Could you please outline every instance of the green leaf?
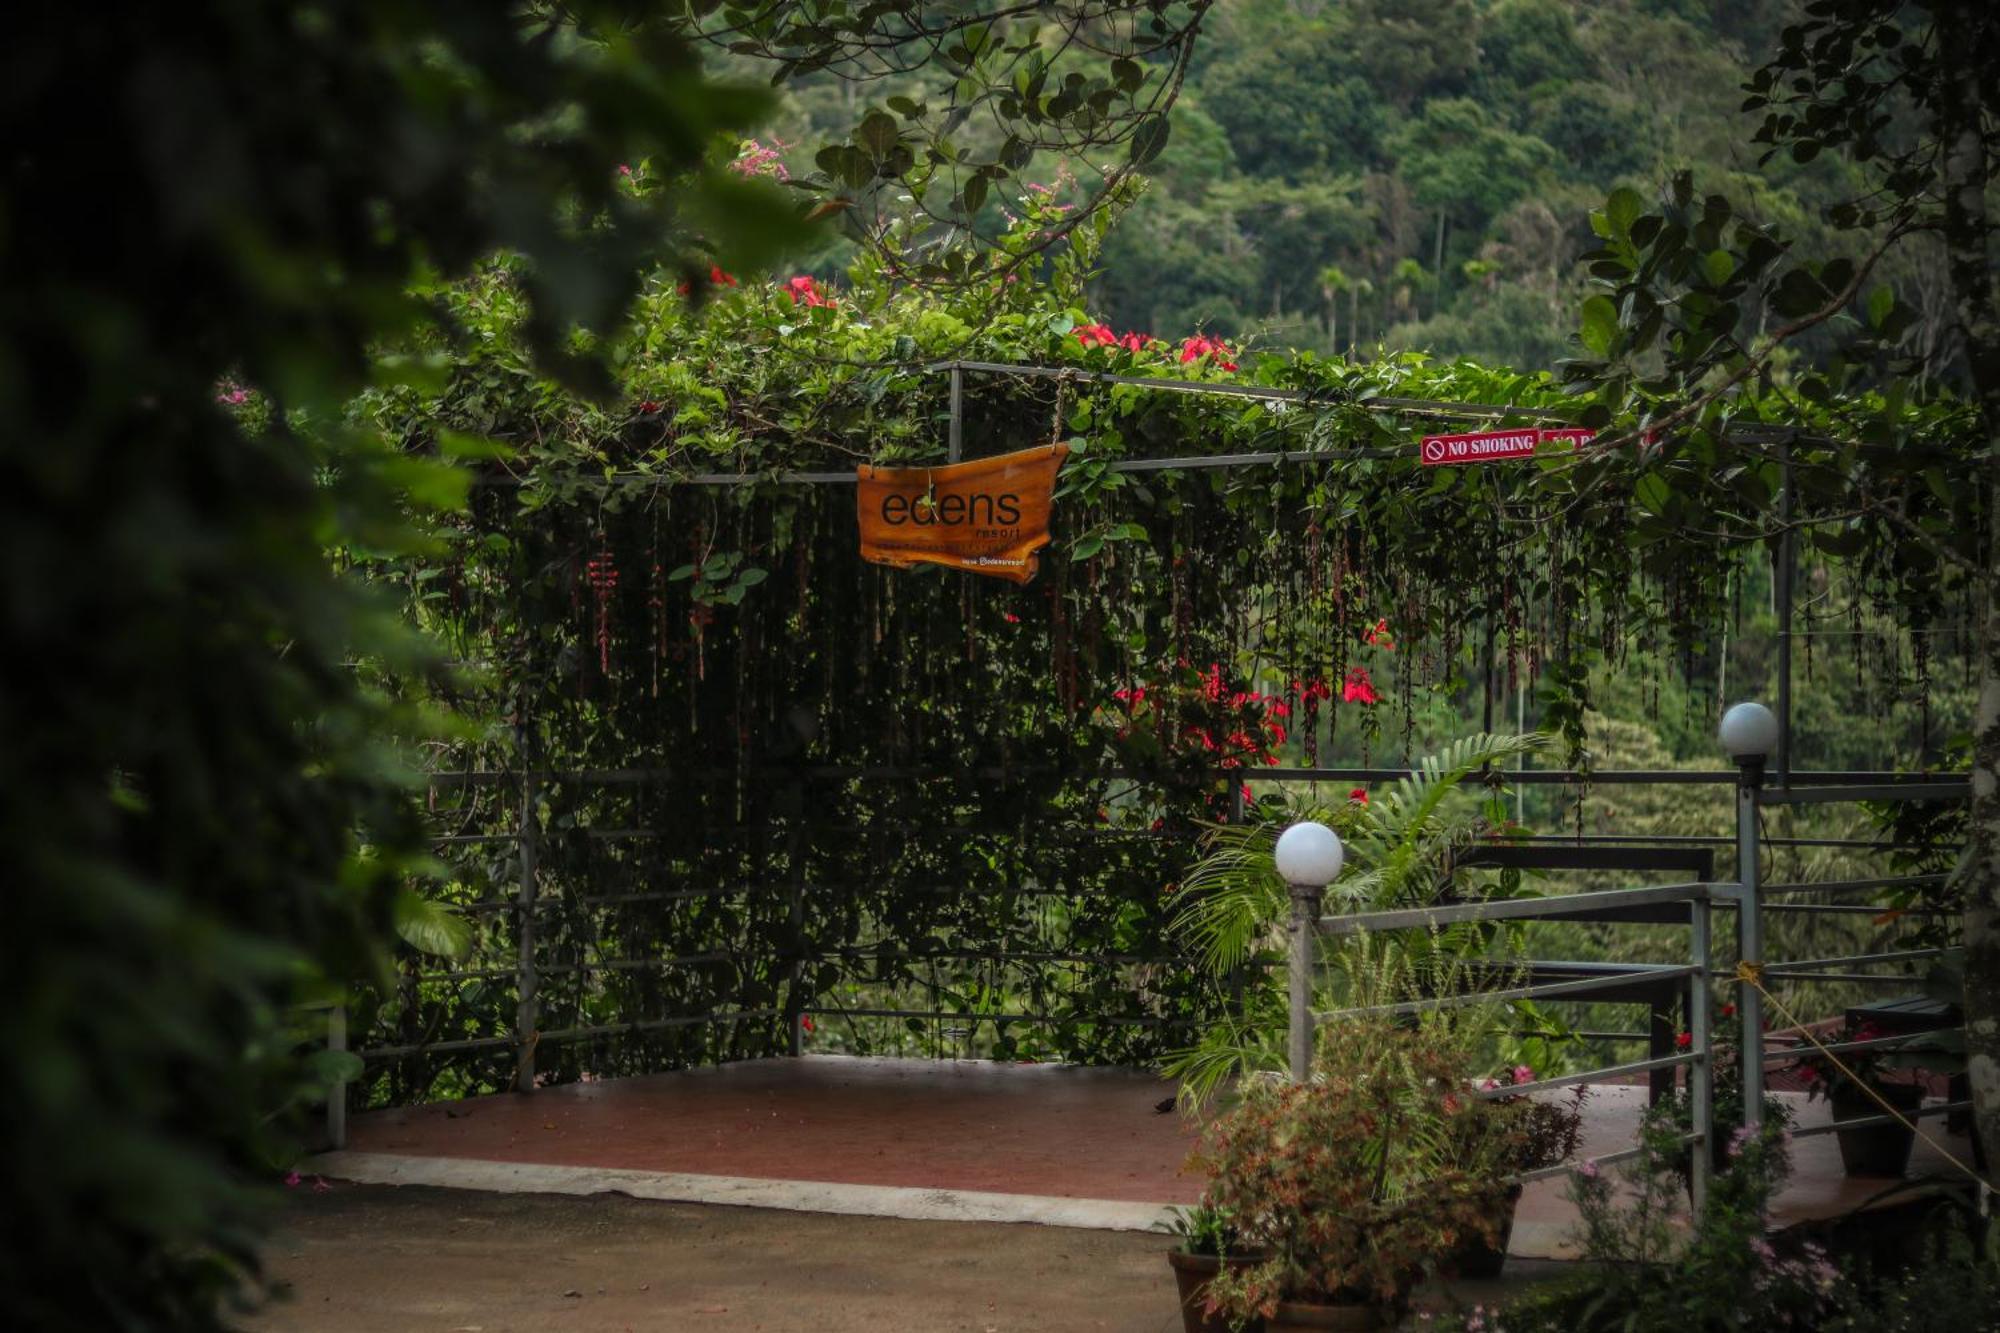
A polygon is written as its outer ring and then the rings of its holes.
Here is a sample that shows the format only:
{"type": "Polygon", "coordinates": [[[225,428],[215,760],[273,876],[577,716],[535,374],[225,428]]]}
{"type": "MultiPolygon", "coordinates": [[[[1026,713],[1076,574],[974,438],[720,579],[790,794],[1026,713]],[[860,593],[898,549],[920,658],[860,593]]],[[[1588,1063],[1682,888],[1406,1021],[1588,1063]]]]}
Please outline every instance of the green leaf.
{"type": "Polygon", "coordinates": [[[1143,166],[1157,158],[1168,142],[1171,126],[1166,115],[1153,115],[1143,120],[1133,134],[1130,147],[1130,156],[1133,164],[1143,166]]]}
{"type": "Polygon", "coordinates": [[[407,944],[421,952],[456,960],[469,954],[473,939],[473,927],[450,906],[428,899],[413,891],[406,890],[395,899],[394,922],[397,933],[407,944]]]}
{"type": "Polygon", "coordinates": [[[1878,330],[1882,328],[1895,304],[1895,297],[1893,289],[1887,285],[1880,285],[1873,289],[1867,300],[1866,312],[1869,324],[1878,330]]]}
{"type": "Polygon", "coordinates": [[[1610,235],[1615,238],[1629,238],[1633,223],[1645,212],[1644,200],[1636,191],[1628,187],[1619,187],[1608,196],[1604,211],[1605,218],[1611,229],[1610,235]]]}
{"type": "Polygon", "coordinates": [[[1608,296],[1600,294],[1587,299],[1581,310],[1582,320],[1579,335],[1583,345],[1595,355],[1601,357],[1607,357],[1618,330],[1618,308],[1608,296]]]}

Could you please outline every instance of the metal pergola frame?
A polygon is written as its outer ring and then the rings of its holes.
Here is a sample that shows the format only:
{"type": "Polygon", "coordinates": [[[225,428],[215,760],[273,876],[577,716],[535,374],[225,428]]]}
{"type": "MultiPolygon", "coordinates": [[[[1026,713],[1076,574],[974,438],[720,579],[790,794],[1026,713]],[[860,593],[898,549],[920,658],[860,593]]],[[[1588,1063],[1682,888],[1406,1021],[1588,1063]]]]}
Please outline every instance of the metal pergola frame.
{"type": "MultiPolygon", "coordinates": [[[[1129,375],[1067,367],[955,359],[909,365],[909,370],[950,375],[946,465],[960,462],[963,456],[964,376],[969,373],[1077,384],[1127,385],[1160,392],[1240,398],[1312,409],[1343,407],[1390,414],[1495,422],[1510,419],[1568,425],[1574,415],[1557,409],[1509,404],[1458,403],[1392,396],[1350,398],[1326,391],[1129,375]]],[[[1793,427],[1733,425],[1722,436],[1732,443],[1773,446],[1778,450],[1782,477],[1779,494],[1780,531],[1773,556],[1774,594],[1778,622],[1778,745],[1771,764],[1778,789],[1792,785],[1792,653],[1795,631],[1795,538],[1789,524],[1796,494],[1791,449],[1798,444],[1832,445],[1838,442],[1793,427]]],[[[1309,450],[1117,460],[1108,464],[1109,471],[1130,473],[1408,457],[1410,446],[1373,446],[1335,450],[1309,450]]],[[[610,486],[852,485],[857,481],[853,470],[746,473],[707,472],[668,477],[653,473],[613,472],[593,481],[610,486]]],[[[519,477],[492,477],[484,484],[519,485],[519,477]]]]}

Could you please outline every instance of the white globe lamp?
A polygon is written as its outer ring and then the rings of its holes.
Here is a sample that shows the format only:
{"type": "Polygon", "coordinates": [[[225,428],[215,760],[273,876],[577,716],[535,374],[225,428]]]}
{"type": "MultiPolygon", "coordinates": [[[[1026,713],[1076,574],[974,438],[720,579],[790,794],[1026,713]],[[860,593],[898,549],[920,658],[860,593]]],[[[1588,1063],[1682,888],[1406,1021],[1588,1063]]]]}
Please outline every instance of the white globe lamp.
{"type": "Polygon", "coordinates": [[[1290,885],[1318,889],[1332,883],[1340,874],[1344,861],[1344,849],[1337,834],[1324,823],[1303,821],[1287,827],[1278,839],[1276,847],[1276,867],[1281,877],[1290,885]]]}
{"type": "Polygon", "coordinates": [[[1774,714],[1762,704],[1754,702],[1740,702],[1727,709],[1721,720],[1718,735],[1723,748],[1738,763],[1760,762],[1774,752],[1779,739],[1779,724],[1774,714]]]}

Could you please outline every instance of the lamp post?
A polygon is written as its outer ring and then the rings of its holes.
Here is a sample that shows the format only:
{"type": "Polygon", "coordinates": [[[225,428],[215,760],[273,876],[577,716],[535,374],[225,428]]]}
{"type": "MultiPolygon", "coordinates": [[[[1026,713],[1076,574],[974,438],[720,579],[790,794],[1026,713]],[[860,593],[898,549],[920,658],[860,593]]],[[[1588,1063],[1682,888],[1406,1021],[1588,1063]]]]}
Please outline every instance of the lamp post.
{"type": "Polygon", "coordinates": [[[1276,870],[1290,887],[1292,912],[1290,937],[1288,1050],[1291,1078],[1298,1083],[1309,1079],[1313,1034],[1311,987],[1314,941],[1322,891],[1339,876],[1344,862],[1344,849],[1336,833],[1325,824],[1304,820],[1285,829],[1276,843],[1276,870]]]}
{"type": "MultiPolygon", "coordinates": [[[[1779,724],[1769,709],[1757,702],[1741,702],[1727,709],[1722,718],[1717,737],[1738,767],[1737,800],[1737,854],[1739,959],[1760,966],[1762,950],[1759,898],[1759,837],[1757,795],[1761,786],[1765,761],[1779,741],[1779,724]]],[[[1746,983],[1739,994],[1737,1011],[1742,1027],[1743,1124],[1753,1128],[1761,1123],[1764,1083],[1762,994],[1746,983]]]]}

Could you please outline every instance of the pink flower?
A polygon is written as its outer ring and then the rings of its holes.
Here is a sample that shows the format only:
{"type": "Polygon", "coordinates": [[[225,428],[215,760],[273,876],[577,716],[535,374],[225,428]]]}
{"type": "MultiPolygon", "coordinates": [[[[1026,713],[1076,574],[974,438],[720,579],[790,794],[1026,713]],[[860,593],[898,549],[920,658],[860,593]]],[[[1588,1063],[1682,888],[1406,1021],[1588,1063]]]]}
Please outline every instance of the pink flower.
{"type": "Polygon", "coordinates": [[[1517,1085],[1527,1084],[1535,1081],[1535,1074],[1531,1067],[1524,1065],[1519,1065],[1513,1071],[1513,1082],[1517,1085]]]}
{"type": "Polygon", "coordinates": [[[285,1175],[283,1183],[290,1188],[296,1188],[301,1182],[301,1174],[296,1170],[292,1170],[285,1175]]]}
{"type": "Polygon", "coordinates": [[[1597,1180],[1601,1171],[1595,1160],[1586,1160],[1576,1168],[1578,1175],[1587,1180],[1597,1180]]]}

